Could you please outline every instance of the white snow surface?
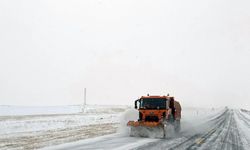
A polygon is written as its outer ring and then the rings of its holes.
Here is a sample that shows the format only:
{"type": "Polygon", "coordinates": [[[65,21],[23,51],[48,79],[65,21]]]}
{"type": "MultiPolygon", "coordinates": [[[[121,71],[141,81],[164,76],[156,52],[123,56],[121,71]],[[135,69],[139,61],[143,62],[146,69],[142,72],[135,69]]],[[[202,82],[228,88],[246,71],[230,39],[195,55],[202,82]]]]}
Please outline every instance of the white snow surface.
{"type": "Polygon", "coordinates": [[[135,149],[174,149],[198,148],[203,149],[211,148],[220,149],[248,149],[250,146],[250,112],[246,110],[234,110],[226,108],[190,108],[183,107],[181,123],[181,132],[177,135],[171,133],[166,140],[153,138],[155,133],[152,133],[152,138],[129,137],[129,127],[126,125],[129,120],[138,120],[138,111],[128,106],[105,106],[89,105],[82,111],[82,106],[66,106],[58,107],[57,111],[48,111],[54,107],[46,107],[42,108],[38,111],[33,111],[36,107],[28,109],[24,107],[20,108],[8,106],[9,110],[1,110],[0,123],[0,149],[34,149],[41,148],[50,150],[59,149],[72,149],[76,150],[87,149],[100,149],[105,150],[116,149],[120,150],[135,149]],[[31,138],[28,141],[23,138],[31,138]],[[7,112],[13,111],[12,115],[7,112]],[[173,146],[181,146],[178,148],[173,146]],[[23,112],[18,114],[17,112],[23,112]]]}
{"type": "Polygon", "coordinates": [[[1,106],[1,110],[2,120],[0,120],[0,135],[8,135],[17,133],[22,132],[31,132],[47,130],[62,129],[68,127],[84,126],[91,125],[109,123],[119,123],[119,117],[124,110],[129,106],[107,106],[91,105],[87,105],[85,108],[84,113],[82,113],[82,106],[62,106],[52,107],[54,106],[48,107],[35,107],[11,106],[5,107],[7,106],[1,106]],[[14,118],[18,117],[18,119],[14,118]]]}

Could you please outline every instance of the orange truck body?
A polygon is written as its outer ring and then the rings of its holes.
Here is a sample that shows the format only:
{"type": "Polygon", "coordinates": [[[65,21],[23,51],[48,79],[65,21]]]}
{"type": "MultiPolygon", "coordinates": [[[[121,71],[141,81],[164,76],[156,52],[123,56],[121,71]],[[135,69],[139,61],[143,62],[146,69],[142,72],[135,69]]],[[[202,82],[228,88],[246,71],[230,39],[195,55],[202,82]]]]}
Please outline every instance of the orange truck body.
{"type": "Polygon", "coordinates": [[[171,115],[175,115],[171,117],[175,118],[173,119],[179,121],[181,118],[181,106],[179,102],[174,100],[174,110],[173,108],[169,108],[169,102],[171,98],[170,96],[143,96],[139,99],[148,99],[146,98],[155,99],[165,99],[167,103],[167,105],[166,109],[144,109],[140,108],[138,109],[139,113],[140,114],[142,115],[141,119],[137,121],[130,121],[126,124],[129,126],[133,126],[136,127],[140,126],[151,127],[161,126],[163,121],[168,120],[170,119],[171,115]],[[148,121],[147,122],[146,117],[156,117],[158,118],[157,121],[148,121]],[[174,112],[174,113],[172,112],[173,110],[174,112]]]}

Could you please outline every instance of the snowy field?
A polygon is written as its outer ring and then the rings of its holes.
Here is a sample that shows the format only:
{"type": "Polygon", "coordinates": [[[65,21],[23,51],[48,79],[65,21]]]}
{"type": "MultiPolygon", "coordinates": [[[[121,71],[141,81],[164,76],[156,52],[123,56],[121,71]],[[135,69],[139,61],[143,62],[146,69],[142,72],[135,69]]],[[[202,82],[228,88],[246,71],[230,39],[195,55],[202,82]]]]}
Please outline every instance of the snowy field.
{"type": "Polygon", "coordinates": [[[74,141],[82,139],[104,135],[116,132],[120,119],[121,114],[129,107],[127,106],[107,106],[89,105],[84,109],[80,106],[68,106],[46,107],[29,107],[7,106],[1,106],[0,111],[0,149],[35,149],[50,145],[60,144],[62,143],[74,141]]]}
{"type": "Polygon", "coordinates": [[[250,112],[246,110],[233,110],[225,108],[183,108],[181,121],[182,129],[179,135],[174,134],[164,139],[129,137],[129,129],[125,124],[130,120],[137,120],[138,112],[132,108],[127,106],[92,106],[87,106],[83,112],[81,106],[64,106],[51,110],[56,107],[47,107],[36,109],[29,106],[29,109],[22,107],[10,107],[1,109],[0,124],[0,149],[39,149],[39,148],[51,150],[58,149],[80,149],[127,149],[200,149],[249,149],[250,145],[250,112]],[[12,115],[7,115],[9,110],[12,115]],[[22,115],[18,115],[19,111],[22,115]]]}

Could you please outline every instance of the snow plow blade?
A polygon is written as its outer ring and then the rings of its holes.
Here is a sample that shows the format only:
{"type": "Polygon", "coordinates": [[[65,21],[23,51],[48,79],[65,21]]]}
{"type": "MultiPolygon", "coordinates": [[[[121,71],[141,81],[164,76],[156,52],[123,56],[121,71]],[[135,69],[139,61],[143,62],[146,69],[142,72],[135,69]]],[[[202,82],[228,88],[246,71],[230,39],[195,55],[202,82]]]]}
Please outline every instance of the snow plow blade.
{"type": "Polygon", "coordinates": [[[165,128],[163,124],[158,122],[145,122],[133,121],[129,121],[127,125],[130,126],[130,136],[135,137],[141,137],[158,138],[165,138],[165,128]]]}

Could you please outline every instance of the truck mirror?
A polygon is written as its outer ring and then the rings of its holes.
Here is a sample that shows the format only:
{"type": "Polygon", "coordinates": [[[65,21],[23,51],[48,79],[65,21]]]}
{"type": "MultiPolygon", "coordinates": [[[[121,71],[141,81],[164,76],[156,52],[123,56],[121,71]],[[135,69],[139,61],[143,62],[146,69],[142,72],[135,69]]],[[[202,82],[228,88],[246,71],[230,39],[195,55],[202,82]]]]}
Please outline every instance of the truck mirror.
{"type": "Polygon", "coordinates": [[[134,104],[135,104],[135,107],[133,108],[137,109],[138,108],[137,105],[138,100],[136,100],[134,104]]]}

